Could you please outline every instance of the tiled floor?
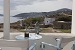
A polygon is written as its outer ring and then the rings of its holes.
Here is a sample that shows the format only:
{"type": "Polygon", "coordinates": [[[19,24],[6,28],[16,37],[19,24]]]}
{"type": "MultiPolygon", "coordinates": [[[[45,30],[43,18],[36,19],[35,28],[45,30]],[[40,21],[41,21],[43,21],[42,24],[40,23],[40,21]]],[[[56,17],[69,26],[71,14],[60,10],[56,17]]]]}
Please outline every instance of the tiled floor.
{"type": "MultiPolygon", "coordinates": [[[[67,37],[71,37],[75,36],[75,35],[68,33],[70,34],[62,33],[63,34],[59,33],[41,33],[39,34],[43,37],[41,39],[37,40],[35,40],[36,44],[36,50],[41,50],[40,45],[40,44],[42,41],[45,42],[50,43],[54,45],[56,45],[55,37],[56,38],[67,37]]],[[[6,47],[2,47],[1,46],[2,50],[21,50],[21,48],[16,48],[6,47]]],[[[67,44],[63,49],[64,50],[71,50],[71,47],[73,42],[71,42],[67,44]]],[[[56,50],[56,48],[52,48],[52,47],[47,46],[46,45],[45,50],[56,50]]],[[[15,32],[17,33],[13,32],[15,33],[11,33],[11,35],[19,35],[24,33],[22,32],[15,32]]],[[[0,35],[1,38],[3,36],[3,32],[1,32],[0,35]]],[[[11,38],[12,38],[12,37],[11,36],[11,38]]],[[[64,42],[64,44],[65,44],[65,43],[64,42]]]]}

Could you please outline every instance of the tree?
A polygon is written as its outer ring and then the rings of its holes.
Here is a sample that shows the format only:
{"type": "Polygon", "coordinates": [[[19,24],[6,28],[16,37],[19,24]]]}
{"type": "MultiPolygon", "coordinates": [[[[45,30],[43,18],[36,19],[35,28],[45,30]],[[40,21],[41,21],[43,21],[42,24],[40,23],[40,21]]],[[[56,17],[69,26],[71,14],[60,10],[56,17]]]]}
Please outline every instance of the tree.
{"type": "Polygon", "coordinates": [[[31,23],[34,24],[38,21],[40,23],[44,21],[44,17],[39,17],[35,18],[29,18],[24,20],[24,21],[28,27],[29,25],[30,27],[31,23]]]}

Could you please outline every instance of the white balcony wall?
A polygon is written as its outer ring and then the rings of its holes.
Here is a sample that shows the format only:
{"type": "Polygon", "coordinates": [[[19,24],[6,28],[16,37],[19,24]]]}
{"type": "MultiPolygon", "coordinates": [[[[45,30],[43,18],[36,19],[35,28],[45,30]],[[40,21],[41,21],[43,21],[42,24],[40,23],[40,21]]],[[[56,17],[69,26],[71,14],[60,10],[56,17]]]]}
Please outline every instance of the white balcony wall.
{"type": "Polygon", "coordinates": [[[72,28],[71,31],[72,29],[71,33],[74,34],[75,34],[75,0],[73,0],[73,5],[72,10],[73,8],[72,15],[72,28]]]}

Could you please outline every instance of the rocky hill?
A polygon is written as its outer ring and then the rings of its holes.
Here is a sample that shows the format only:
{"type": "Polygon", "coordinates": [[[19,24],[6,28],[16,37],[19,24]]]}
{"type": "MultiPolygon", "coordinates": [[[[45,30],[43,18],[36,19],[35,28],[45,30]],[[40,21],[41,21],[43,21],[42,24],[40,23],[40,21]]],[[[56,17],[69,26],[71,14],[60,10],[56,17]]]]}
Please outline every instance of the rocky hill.
{"type": "Polygon", "coordinates": [[[0,16],[3,16],[1,13],[0,16]]]}
{"type": "Polygon", "coordinates": [[[72,15],[72,10],[67,8],[63,8],[55,11],[45,12],[37,12],[25,13],[21,13],[14,16],[13,17],[25,18],[36,17],[60,17],[65,16],[69,15],[67,16],[72,15]]]}

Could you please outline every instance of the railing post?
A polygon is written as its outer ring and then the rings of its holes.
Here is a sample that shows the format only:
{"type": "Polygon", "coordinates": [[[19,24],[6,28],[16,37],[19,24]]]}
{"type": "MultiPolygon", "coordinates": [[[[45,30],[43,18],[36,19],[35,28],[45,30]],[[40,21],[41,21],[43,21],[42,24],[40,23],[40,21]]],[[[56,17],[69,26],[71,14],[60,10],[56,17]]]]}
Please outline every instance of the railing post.
{"type": "Polygon", "coordinates": [[[41,45],[41,50],[45,50],[45,46],[42,42],[41,45]]]}
{"type": "Polygon", "coordinates": [[[10,0],[4,0],[4,39],[10,39],[10,0]]]}
{"type": "Polygon", "coordinates": [[[57,41],[57,50],[61,50],[62,49],[61,46],[61,40],[56,38],[55,40],[57,41]]]}
{"type": "Polygon", "coordinates": [[[75,40],[72,47],[72,50],[75,50],[75,40]]]}
{"type": "Polygon", "coordinates": [[[0,50],[2,50],[2,48],[0,48],[0,50]]]}

